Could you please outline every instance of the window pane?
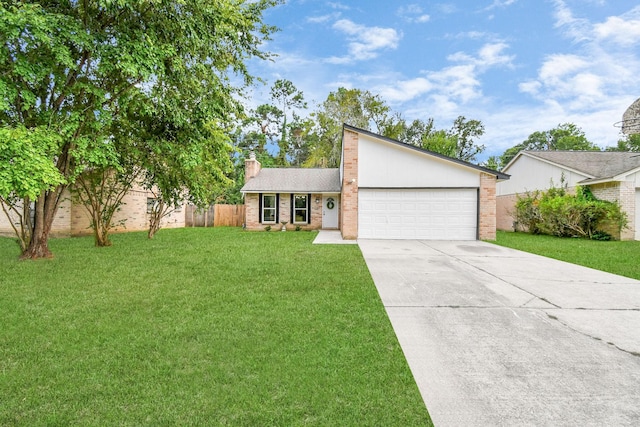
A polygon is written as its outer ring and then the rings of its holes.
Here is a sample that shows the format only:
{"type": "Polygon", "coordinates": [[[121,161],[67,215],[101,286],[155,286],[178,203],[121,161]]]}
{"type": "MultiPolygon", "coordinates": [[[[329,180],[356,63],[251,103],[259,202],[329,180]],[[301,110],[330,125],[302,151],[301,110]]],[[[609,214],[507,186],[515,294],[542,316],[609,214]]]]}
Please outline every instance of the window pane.
{"type": "Polygon", "coordinates": [[[305,195],[297,195],[294,197],[295,203],[295,208],[301,208],[306,209],[307,205],[307,196],[305,195]]]}
{"type": "Polygon", "coordinates": [[[264,195],[263,198],[263,207],[266,208],[275,208],[275,199],[276,199],[275,195],[264,195]]]}
{"type": "Polygon", "coordinates": [[[275,222],[275,209],[273,209],[269,208],[271,209],[264,209],[263,220],[265,222],[275,222]]]}
{"type": "Polygon", "coordinates": [[[306,223],[307,221],[307,211],[305,210],[296,209],[295,212],[295,222],[298,223],[306,223]]]}

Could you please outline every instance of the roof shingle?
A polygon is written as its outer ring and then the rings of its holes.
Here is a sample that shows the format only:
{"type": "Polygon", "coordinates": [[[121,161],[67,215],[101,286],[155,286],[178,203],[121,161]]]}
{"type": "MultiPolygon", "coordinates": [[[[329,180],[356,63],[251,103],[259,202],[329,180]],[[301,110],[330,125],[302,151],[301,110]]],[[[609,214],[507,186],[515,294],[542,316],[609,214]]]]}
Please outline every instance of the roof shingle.
{"type": "Polygon", "coordinates": [[[284,168],[266,168],[261,170],[258,174],[244,185],[241,190],[244,193],[268,192],[283,193],[294,193],[298,192],[305,193],[337,193],[341,192],[340,174],[338,169],[284,168]]]}
{"type": "Polygon", "coordinates": [[[611,178],[640,167],[640,153],[628,152],[575,151],[524,151],[530,155],[560,165],[565,166],[588,175],[593,179],[602,179],[611,178]]]}

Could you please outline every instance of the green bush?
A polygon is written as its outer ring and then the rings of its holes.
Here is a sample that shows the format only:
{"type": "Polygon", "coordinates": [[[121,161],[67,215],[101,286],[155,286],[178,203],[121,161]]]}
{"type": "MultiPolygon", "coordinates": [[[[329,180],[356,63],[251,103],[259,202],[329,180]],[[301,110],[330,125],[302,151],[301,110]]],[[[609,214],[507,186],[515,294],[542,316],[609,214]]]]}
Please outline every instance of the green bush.
{"type": "Polygon", "coordinates": [[[515,208],[515,218],[519,228],[534,234],[544,234],[562,237],[586,237],[591,239],[606,240],[611,239],[611,234],[602,229],[612,230],[619,232],[627,223],[626,215],[617,203],[595,199],[588,187],[577,187],[576,195],[568,194],[564,188],[552,188],[544,192],[527,192],[525,196],[518,196],[515,208]]]}

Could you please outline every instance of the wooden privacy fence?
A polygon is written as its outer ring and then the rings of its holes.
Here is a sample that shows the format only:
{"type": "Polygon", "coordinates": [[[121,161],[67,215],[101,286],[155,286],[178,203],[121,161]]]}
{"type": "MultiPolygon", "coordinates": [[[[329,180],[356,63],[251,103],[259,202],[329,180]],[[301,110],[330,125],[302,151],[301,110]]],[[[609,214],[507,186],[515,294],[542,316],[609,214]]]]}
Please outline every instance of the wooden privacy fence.
{"type": "Polygon", "coordinates": [[[231,205],[215,204],[206,209],[199,209],[195,206],[189,204],[186,208],[185,217],[185,227],[203,227],[230,226],[241,227],[244,221],[245,205],[231,205]]]}

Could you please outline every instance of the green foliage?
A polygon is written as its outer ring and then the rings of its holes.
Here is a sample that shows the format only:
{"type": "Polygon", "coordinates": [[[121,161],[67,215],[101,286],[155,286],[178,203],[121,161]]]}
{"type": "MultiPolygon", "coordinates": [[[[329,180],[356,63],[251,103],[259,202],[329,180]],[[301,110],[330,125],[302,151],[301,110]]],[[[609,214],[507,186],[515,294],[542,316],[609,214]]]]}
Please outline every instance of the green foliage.
{"type": "Polygon", "coordinates": [[[462,116],[457,117],[450,130],[436,130],[432,118],[425,121],[415,120],[409,123],[399,113],[395,113],[380,96],[362,90],[341,88],[336,92],[332,92],[320,107],[313,115],[316,125],[314,132],[318,137],[309,140],[308,156],[304,166],[321,167],[338,167],[341,151],[342,125],[346,124],[380,134],[386,137],[394,139],[454,158],[471,162],[475,161],[477,155],[483,151],[485,147],[477,144],[475,140],[484,134],[484,127],[479,120],[468,120],[462,116]]]}
{"type": "Polygon", "coordinates": [[[640,134],[629,134],[631,135],[626,135],[621,139],[620,139],[615,147],[607,147],[607,151],[621,151],[636,152],[640,152],[640,134]]]}
{"type": "Polygon", "coordinates": [[[46,127],[37,127],[29,129],[22,125],[14,127],[0,126],[0,205],[4,214],[15,233],[22,252],[26,251],[30,244],[33,234],[32,203],[39,195],[56,187],[65,185],[67,181],[56,166],[51,160],[52,156],[57,152],[62,140],[61,134],[46,127]]]}
{"type": "Polygon", "coordinates": [[[51,161],[51,155],[57,151],[62,139],[59,133],[43,127],[28,129],[21,125],[14,127],[0,127],[0,198],[5,200],[13,197],[35,199],[43,192],[66,182],[61,173],[51,161]]]}
{"type": "Polygon", "coordinates": [[[379,96],[364,90],[339,88],[336,92],[331,92],[326,99],[312,115],[316,123],[315,132],[318,136],[312,140],[309,156],[304,166],[317,167],[338,167],[340,162],[342,135],[342,128],[345,123],[352,126],[380,133],[389,119],[392,110],[379,96]]]}
{"type": "Polygon", "coordinates": [[[500,166],[505,167],[521,150],[535,150],[539,151],[558,150],[593,151],[599,151],[600,149],[596,144],[588,140],[582,130],[573,123],[565,123],[559,125],[555,128],[545,131],[537,131],[529,135],[527,139],[521,143],[506,150],[500,157],[500,166]]]}
{"type": "MultiPolygon", "coordinates": [[[[34,235],[28,257],[47,255],[48,231],[60,202],[63,185],[71,184],[91,165],[105,163],[110,150],[116,150],[116,162],[139,161],[152,152],[154,159],[177,159],[173,166],[182,168],[186,165],[193,182],[183,188],[185,174],[179,179],[157,180],[154,185],[167,185],[162,196],[170,199],[179,191],[192,190],[196,193],[210,187],[194,174],[199,171],[219,184],[226,164],[214,169],[213,175],[204,174],[212,169],[195,165],[228,160],[228,155],[220,157],[218,130],[242,114],[243,85],[253,84],[254,79],[244,63],[253,58],[265,59],[271,56],[260,49],[276,29],[261,22],[264,10],[279,4],[280,0],[225,0],[213,2],[204,0],[154,1],[123,0],[118,2],[78,1],[1,2],[0,9],[0,126],[18,132],[23,127],[39,138],[37,152],[18,174],[26,175],[36,169],[42,171],[40,183],[28,183],[31,199],[39,188],[35,224],[43,225],[34,235]],[[163,144],[152,123],[156,118],[168,133],[163,144]],[[152,147],[139,145],[145,134],[153,133],[158,143],[152,147]],[[180,141],[172,139],[171,128],[180,129],[180,141]],[[210,151],[207,145],[213,132],[216,143],[210,151]],[[59,134],[59,142],[49,144],[55,134],[59,134]],[[50,165],[43,169],[43,156],[47,157],[50,165]],[[51,166],[58,170],[58,178],[51,174],[51,166]],[[239,79],[240,83],[230,81],[232,76],[239,79]]],[[[20,192],[26,188],[12,187],[11,191],[20,192]]],[[[117,169],[127,164],[110,164],[117,169]]]]}
{"type": "Polygon", "coordinates": [[[543,234],[561,237],[583,237],[604,240],[608,234],[604,231],[602,227],[613,227],[619,232],[626,224],[626,214],[620,209],[620,204],[596,199],[588,187],[578,187],[575,195],[567,193],[565,188],[557,188],[553,187],[545,192],[538,191],[531,193],[527,192],[524,196],[518,195],[514,215],[518,227],[533,234],[543,234]]]}

